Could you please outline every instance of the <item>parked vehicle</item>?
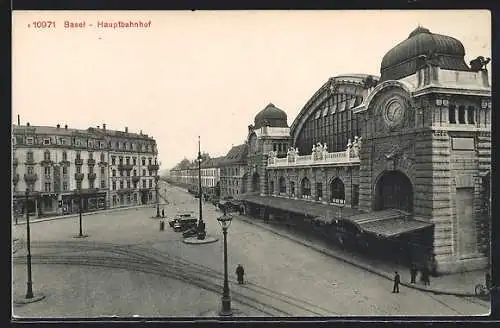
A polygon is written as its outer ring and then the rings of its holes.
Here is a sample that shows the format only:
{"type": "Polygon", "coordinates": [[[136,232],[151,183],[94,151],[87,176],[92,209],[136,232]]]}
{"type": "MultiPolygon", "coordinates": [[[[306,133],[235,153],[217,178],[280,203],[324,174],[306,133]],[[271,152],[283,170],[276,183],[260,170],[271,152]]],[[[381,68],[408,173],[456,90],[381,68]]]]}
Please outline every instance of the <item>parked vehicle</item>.
{"type": "Polygon", "coordinates": [[[194,217],[190,217],[188,218],[180,218],[175,222],[173,227],[175,232],[180,232],[188,230],[197,226],[198,220],[198,219],[194,217]]]}
{"type": "Polygon", "coordinates": [[[190,213],[181,213],[179,214],[178,214],[169,221],[169,226],[173,228],[175,224],[179,219],[186,218],[192,218],[192,214],[190,213]]]}

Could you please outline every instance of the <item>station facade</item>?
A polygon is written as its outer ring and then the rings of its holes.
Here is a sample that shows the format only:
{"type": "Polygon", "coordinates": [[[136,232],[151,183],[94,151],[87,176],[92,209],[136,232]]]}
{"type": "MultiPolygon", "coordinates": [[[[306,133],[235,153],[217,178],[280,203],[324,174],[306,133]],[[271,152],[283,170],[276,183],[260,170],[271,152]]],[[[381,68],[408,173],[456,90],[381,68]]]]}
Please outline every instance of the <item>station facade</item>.
{"type": "Polygon", "coordinates": [[[283,217],[288,220],[297,215],[311,219],[327,230],[333,225],[346,227],[369,248],[378,240],[394,244],[388,248],[380,247],[401,259],[430,265],[438,272],[451,272],[481,268],[489,264],[491,140],[491,90],[485,65],[489,60],[479,57],[468,65],[464,61],[465,51],[461,42],[451,37],[432,33],[420,26],[382,58],[380,77],[360,74],[342,75],[329,79],[308,101],[288,129],[285,114],[265,109],[257,115],[254,126],[250,127],[247,142],[249,149],[247,171],[249,192],[240,197],[247,201],[247,210],[256,215],[269,218],[283,217]]]}

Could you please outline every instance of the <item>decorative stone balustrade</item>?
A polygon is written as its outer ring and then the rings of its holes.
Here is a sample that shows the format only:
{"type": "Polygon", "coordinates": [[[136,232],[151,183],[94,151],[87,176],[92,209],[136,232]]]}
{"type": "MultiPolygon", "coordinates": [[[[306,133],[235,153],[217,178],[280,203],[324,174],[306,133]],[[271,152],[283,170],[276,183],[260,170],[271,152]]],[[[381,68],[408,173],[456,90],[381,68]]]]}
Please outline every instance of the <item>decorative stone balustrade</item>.
{"type": "Polygon", "coordinates": [[[349,151],[343,151],[341,152],[324,153],[324,156],[315,158],[311,155],[295,156],[294,158],[289,156],[285,158],[270,158],[269,160],[268,167],[279,167],[300,166],[317,165],[340,164],[359,164],[359,157],[352,154],[350,157],[349,151]]]}

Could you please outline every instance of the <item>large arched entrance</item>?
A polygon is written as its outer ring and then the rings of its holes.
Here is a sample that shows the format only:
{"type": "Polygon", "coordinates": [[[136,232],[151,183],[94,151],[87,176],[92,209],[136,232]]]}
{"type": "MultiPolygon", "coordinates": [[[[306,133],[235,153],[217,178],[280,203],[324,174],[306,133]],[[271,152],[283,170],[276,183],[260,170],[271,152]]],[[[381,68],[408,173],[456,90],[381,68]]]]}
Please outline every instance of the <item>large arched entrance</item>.
{"type": "Polygon", "coordinates": [[[377,182],[375,190],[374,210],[393,209],[398,209],[413,213],[413,188],[410,180],[405,174],[399,171],[385,171],[380,177],[377,182]]]}
{"type": "Polygon", "coordinates": [[[344,204],[345,202],[345,189],[344,184],[339,178],[335,178],[331,181],[330,186],[330,201],[331,203],[344,204]]]}
{"type": "Polygon", "coordinates": [[[252,177],[252,192],[260,192],[260,177],[258,173],[256,172],[255,172],[252,177]]]}

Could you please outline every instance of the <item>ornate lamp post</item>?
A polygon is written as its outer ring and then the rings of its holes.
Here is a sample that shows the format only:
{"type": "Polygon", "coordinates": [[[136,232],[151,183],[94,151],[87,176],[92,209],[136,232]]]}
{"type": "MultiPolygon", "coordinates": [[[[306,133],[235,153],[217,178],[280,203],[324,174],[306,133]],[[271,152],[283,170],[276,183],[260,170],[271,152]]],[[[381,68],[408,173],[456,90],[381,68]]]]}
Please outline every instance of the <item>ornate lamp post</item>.
{"type": "Polygon", "coordinates": [[[28,206],[29,192],[29,188],[27,188],[25,193],[26,197],[26,218],[27,240],[27,279],[28,277],[27,284],[27,289],[26,298],[28,299],[32,299],[33,297],[32,284],[32,276],[31,261],[30,240],[30,234],[29,215],[28,206]]]}
{"type": "Polygon", "coordinates": [[[82,226],[82,206],[83,206],[82,202],[81,185],[78,190],[79,190],[79,237],[83,237],[82,226]]]}
{"type": "Polygon", "coordinates": [[[226,215],[226,208],[224,205],[223,210],[225,214],[217,219],[222,228],[224,237],[224,280],[222,302],[222,310],[218,313],[222,316],[231,316],[232,314],[231,305],[231,301],[229,289],[228,279],[227,256],[227,231],[231,223],[232,219],[231,215],[226,215]]]}
{"type": "Polygon", "coordinates": [[[156,217],[159,218],[160,218],[159,201],[159,193],[158,186],[159,178],[158,173],[155,177],[155,183],[156,201],[156,217]]]}
{"type": "Polygon", "coordinates": [[[202,190],[201,177],[201,164],[202,158],[201,154],[200,135],[198,138],[199,153],[198,151],[198,176],[199,198],[199,212],[198,233],[198,239],[204,239],[205,233],[205,225],[203,221],[202,210],[202,200],[203,194],[202,190]]]}
{"type": "Polygon", "coordinates": [[[79,202],[79,234],[73,238],[84,238],[88,236],[83,234],[82,223],[82,211],[83,203],[82,194],[81,185],[78,186],[79,202]]]}

